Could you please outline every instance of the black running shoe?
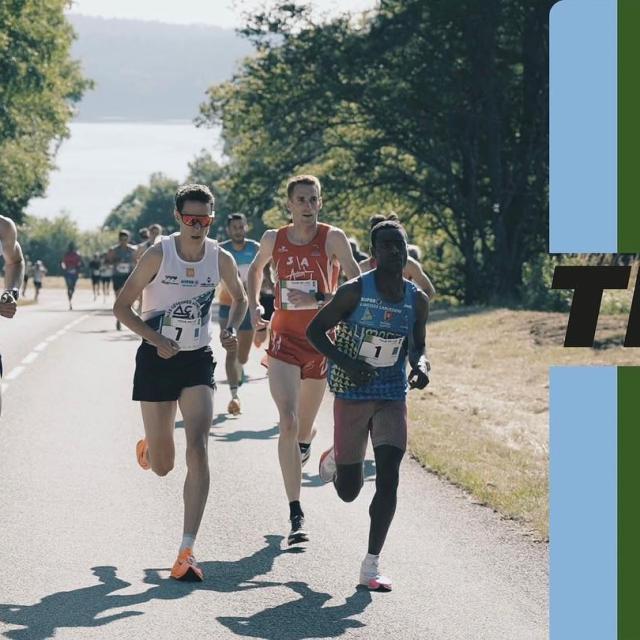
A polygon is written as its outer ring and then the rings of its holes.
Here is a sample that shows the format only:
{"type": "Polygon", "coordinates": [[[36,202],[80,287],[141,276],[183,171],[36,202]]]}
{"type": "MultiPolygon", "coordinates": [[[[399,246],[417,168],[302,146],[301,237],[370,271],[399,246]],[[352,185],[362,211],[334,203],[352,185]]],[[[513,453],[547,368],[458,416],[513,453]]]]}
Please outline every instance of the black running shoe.
{"type": "Polygon", "coordinates": [[[288,545],[291,545],[308,541],[309,539],[308,534],[304,526],[304,516],[300,515],[296,515],[291,518],[291,529],[288,538],[288,545]]]}

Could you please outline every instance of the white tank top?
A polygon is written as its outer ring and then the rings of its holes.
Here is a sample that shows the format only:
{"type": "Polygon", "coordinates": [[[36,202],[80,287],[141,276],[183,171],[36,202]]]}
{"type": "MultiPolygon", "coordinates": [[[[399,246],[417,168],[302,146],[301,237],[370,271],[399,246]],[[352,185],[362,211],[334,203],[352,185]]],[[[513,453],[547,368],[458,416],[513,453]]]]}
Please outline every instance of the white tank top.
{"type": "Polygon", "coordinates": [[[207,346],[211,339],[211,307],[216,287],[220,280],[218,260],[219,252],[218,244],[215,240],[205,239],[205,250],[203,258],[197,262],[188,262],[181,259],[176,252],[176,234],[162,237],[161,243],[163,255],[160,267],[153,281],[143,289],[143,302],[141,316],[144,321],[165,336],[179,343],[181,350],[194,350],[207,346]]]}

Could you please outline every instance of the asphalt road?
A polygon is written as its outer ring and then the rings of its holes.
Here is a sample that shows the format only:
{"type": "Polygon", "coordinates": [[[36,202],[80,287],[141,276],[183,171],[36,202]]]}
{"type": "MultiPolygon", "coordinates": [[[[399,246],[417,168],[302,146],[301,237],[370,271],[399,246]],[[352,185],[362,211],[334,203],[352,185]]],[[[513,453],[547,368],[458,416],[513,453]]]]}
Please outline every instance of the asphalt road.
{"type": "MultiPolygon", "coordinates": [[[[210,446],[212,488],[195,552],[207,576],[203,584],[181,584],[168,579],[181,537],[185,434],[179,416],[176,428],[177,464],[165,479],[138,469],[133,448],[142,431],[138,405],[130,400],[134,355],[139,340],[128,331],[116,332],[109,304],[94,303],[89,291],[78,291],[75,311],[67,311],[63,291],[43,291],[40,304],[21,308],[13,321],[0,320],[0,349],[4,364],[3,414],[0,423],[0,636],[22,640],[115,638],[156,639],[245,637],[290,640],[318,638],[404,638],[427,640],[540,640],[548,638],[548,558],[546,545],[532,542],[515,523],[505,521],[407,459],[403,463],[397,513],[383,554],[382,570],[394,579],[394,591],[385,595],[356,588],[359,564],[366,550],[369,503],[373,493],[375,468],[371,461],[366,464],[367,483],[356,503],[342,504],[331,487],[318,483],[317,459],[331,438],[331,398],[328,394],[318,419],[319,431],[305,475],[302,499],[312,540],[301,548],[287,548],[283,541],[288,531],[288,510],[277,461],[277,418],[257,352],[247,366],[251,381],[241,389],[244,411],[238,419],[225,416],[229,387],[219,383],[210,446]]],[[[225,378],[222,363],[216,377],[225,378]]]]}

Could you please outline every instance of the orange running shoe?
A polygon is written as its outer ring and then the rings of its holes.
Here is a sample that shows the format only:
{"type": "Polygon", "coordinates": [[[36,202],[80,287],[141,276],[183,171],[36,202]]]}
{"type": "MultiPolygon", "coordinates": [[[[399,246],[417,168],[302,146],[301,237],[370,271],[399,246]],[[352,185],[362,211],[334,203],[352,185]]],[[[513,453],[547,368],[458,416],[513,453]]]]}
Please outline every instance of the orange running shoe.
{"type": "Polygon", "coordinates": [[[176,561],[175,562],[171,571],[171,577],[177,580],[184,581],[203,581],[204,577],[203,571],[198,565],[192,553],[192,548],[185,548],[180,552],[176,561]]]}
{"type": "Polygon", "coordinates": [[[147,454],[148,452],[148,446],[146,438],[145,438],[138,441],[136,445],[136,453],[137,461],[140,467],[145,470],[149,470],[151,466],[148,460],[147,454]]]}

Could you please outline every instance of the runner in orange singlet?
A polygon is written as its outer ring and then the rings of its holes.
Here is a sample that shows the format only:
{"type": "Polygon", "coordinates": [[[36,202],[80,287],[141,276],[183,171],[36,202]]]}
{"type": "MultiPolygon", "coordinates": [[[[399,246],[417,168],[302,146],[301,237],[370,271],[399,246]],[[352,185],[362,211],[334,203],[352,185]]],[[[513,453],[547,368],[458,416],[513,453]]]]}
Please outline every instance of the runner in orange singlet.
{"type": "Polygon", "coordinates": [[[293,223],[278,230],[268,230],[262,237],[259,250],[249,270],[248,279],[249,310],[254,328],[260,329],[266,326],[258,300],[265,266],[272,260],[276,275],[275,310],[271,323],[271,334],[268,355],[268,370],[270,390],[279,412],[279,429],[278,454],[290,511],[291,529],[288,538],[288,544],[309,541],[304,526],[304,514],[300,505],[300,493],[303,462],[309,459],[309,445],[314,434],[313,425],[326,388],[327,359],[311,346],[306,337],[306,328],[321,306],[334,296],[340,266],[349,279],[358,276],[360,272],[345,234],[337,228],[317,221],[322,204],[320,183],[316,177],[307,175],[292,178],[287,185],[287,207],[293,223]]]}

